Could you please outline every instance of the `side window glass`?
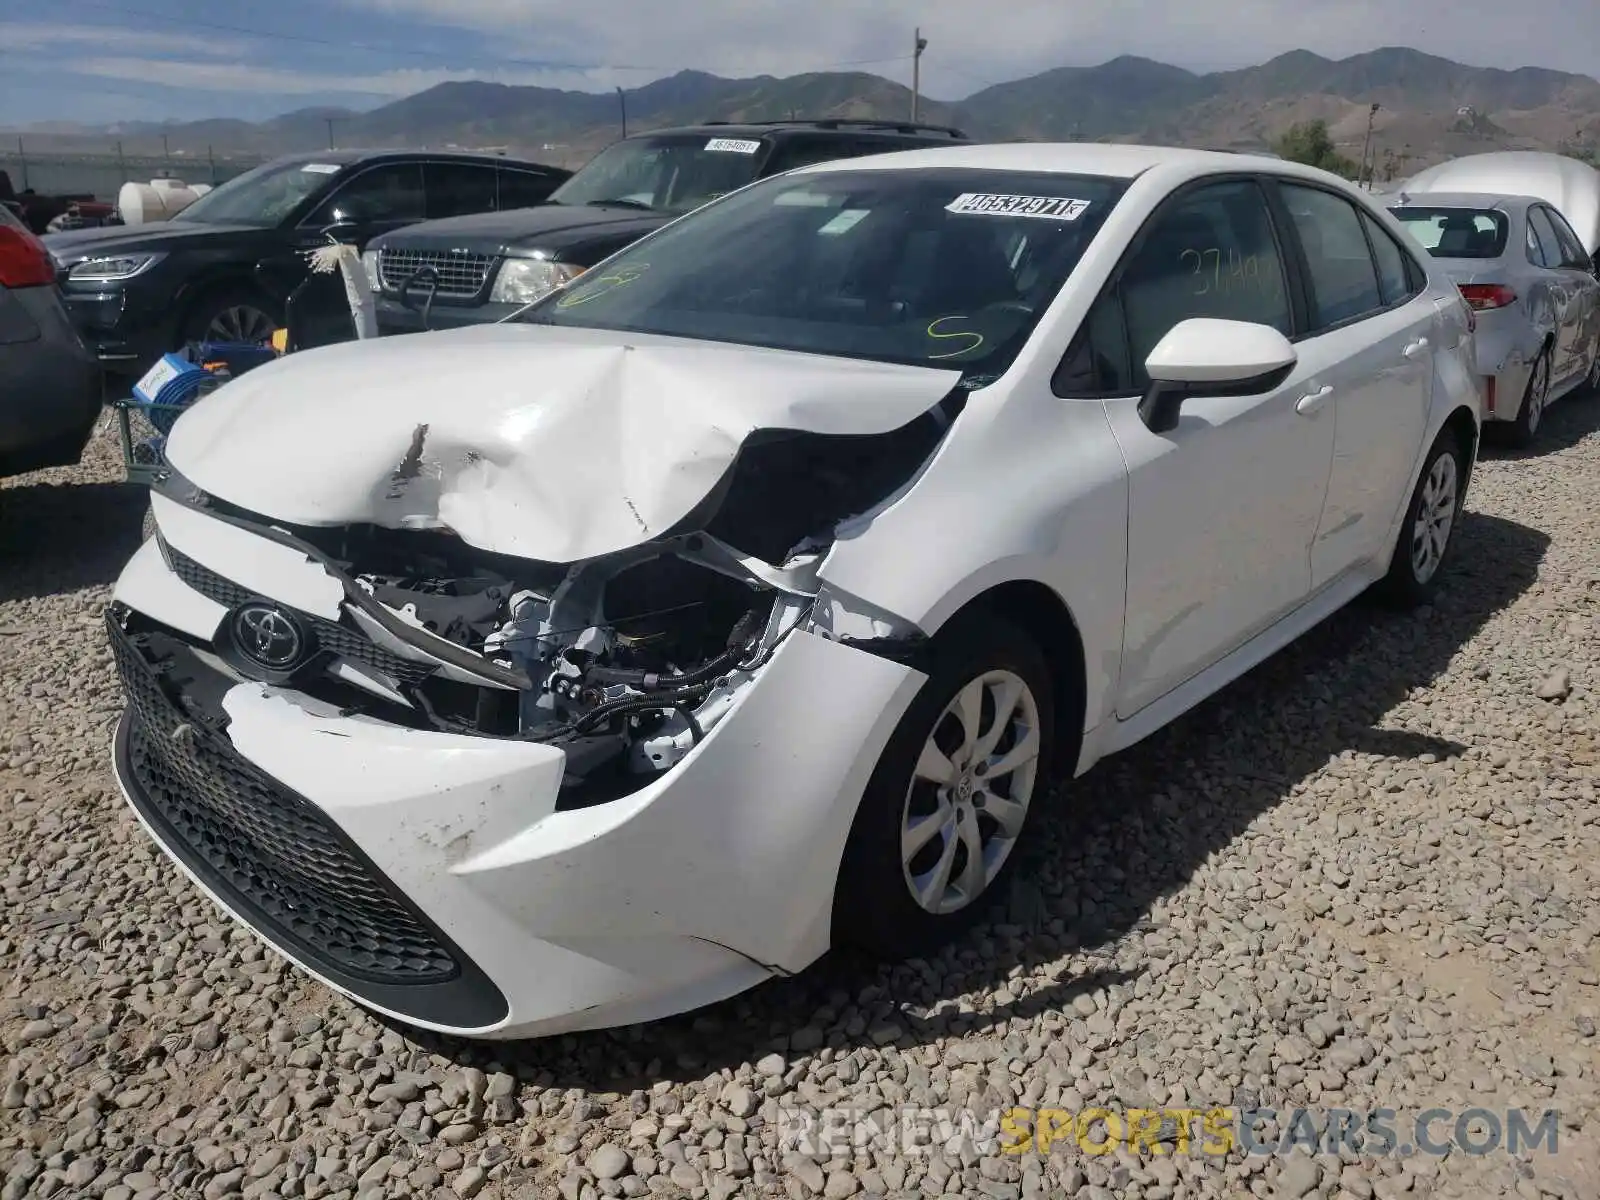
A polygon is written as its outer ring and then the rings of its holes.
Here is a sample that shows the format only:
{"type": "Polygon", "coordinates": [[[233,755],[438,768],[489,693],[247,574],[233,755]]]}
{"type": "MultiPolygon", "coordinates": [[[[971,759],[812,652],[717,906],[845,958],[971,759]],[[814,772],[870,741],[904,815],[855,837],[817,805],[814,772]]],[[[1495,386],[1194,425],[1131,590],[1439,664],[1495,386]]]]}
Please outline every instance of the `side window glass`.
{"type": "Polygon", "coordinates": [[[1385,307],[1376,269],[1355,205],[1333,193],[1283,182],[1279,187],[1305,253],[1313,296],[1313,333],[1321,330],[1380,311],[1385,307]]]}
{"type": "Polygon", "coordinates": [[[1559,268],[1561,261],[1560,245],[1554,229],[1541,207],[1535,206],[1528,210],[1529,234],[1529,259],[1536,265],[1552,269],[1559,268]]]}
{"type": "Polygon", "coordinates": [[[307,219],[305,224],[315,227],[325,226],[341,220],[360,224],[424,220],[424,193],[421,165],[416,163],[381,165],[365,171],[340,188],[307,219]]]}
{"type": "Polygon", "coordinates": [[[555,178],[530,172],[502,168],[499,173],[499,209],[504,210],[534,206],[544,202],[560,183],[555,178]]]}
{"type": "Polygon", "coordinates": [[[855,143],[841,138],[823,137],[800,137],[780,143],[766,167],[765,173],[771,175],[818,163],[856,156],[864,152],[855,143]]]}
{"type": "Polygon", "coordinates": [[[1412,285],[1412,273],[1407,271],[1406,254],[1389,233],[1364,212],[1361,219],[1371,245],[1377,267],[1383,302],[1387,306],[1396,305],[1414,296],[1419,290],[1412,285]]]}
{"type": "Polygon", "coordinates": [[[426,184],[428,218],[435,219],[495,211],[497,204],[497,188],[494,168],[467,164],[428,163],[424,169],[426,184]]]}
{"type": "Polygon", "coordinates": [[[1559,211],[1552,209],[1547,211],[1547,215],[1556,233],[1562,247],[1562,258],[1564,266],[1577,269],[1588,270],[1592,269],[1589,256],[1572,228],[1559,211]]]}
{"type": "Polygon", "coordinates": [[[1142,242],[1125,264],[1118,286],[1127,333],[1129,380],[1110,391],[1142,391],[1149,384],[1144,362],[1156,345],[1180,321],[1201,316],[1267,324],[1288,336],[1292,333],[1292,317],[1284,275],[1263,193],[1252,181],[1231,181],[1203,186],[1174,200],[1157,215],[1142,242]]]}
{"type": "Polygon", "coordinates": [[[1112,291],[1101,296],[1086,317],[1072,345],[1052,379],[1052,390],[1058,397],[1084,397],[1129,394],[1135,392],[1134,374],[1130,366],[1128,339],[1118,292],[1112,291]]]}

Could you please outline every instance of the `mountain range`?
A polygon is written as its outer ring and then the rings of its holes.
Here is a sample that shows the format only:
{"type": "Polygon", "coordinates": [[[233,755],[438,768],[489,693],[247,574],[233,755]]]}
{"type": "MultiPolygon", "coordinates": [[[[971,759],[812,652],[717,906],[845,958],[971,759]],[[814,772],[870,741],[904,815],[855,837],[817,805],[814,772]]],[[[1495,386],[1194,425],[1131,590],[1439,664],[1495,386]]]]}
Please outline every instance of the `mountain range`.
{"type": "MultiPolygon", "coordinates": [[[[1590,155],[1600,143],[1600,81],[1587,76],[1531,67],[1507,70],[1468,66],[1413,49],[1384,48],[1337,61],[1297,50],[1250,68],[1203,74],[1127,55],[1093,67],[1066,67],[985,88],[958,102],[920,101],[920,120],[959,126],[983,140],[1118,140],[1242,149],[1266,147],[1296,121],[1326,120],[1336,142],[1357,158],[1371,119],[1376,159],[1406,172],[1448,157],[1498,148],[1547,149],[1590,155]]],[[[741,121],[812,117],[907,119],[912,104],[907,87],[860,71],[733,79],[686,70],[624,93],[595,93],[472,82],[448,82],[372,110],[308,109],[259,123],[220,119],[71,130],[59,125],[29,131],[29,147],[70,153],[118,139],[129,155],[169,149],[187,154],[265,154],[325,147],[331,134],[338,145],[488,146],[573,166],[620,134],[624,98],[629,132],[708,120],[741,121]]]]}

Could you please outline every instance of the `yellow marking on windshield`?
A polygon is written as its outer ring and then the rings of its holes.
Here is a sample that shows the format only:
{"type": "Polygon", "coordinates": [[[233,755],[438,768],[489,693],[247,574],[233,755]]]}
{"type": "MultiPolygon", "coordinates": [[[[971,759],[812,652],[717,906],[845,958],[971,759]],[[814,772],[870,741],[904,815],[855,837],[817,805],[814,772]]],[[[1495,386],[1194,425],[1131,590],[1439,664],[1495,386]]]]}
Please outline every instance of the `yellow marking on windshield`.
{"type": "Polygon", "coordinates": [[[649,267],[649,263],[640,263],[612,273],[596,276],[591,280],[586,276],[580,276],[584,283],[581,289],[570,292],[557,301],[557,309],[567,309],[591,302],[639,278],[649,267]]]}
{"type": "Polygon", "coordinates": [[[980,348],[985,342],[984,336],[976,331],[968,330],[959,330],[941,333],[938,328],[946,322],[970,320],[968,316],[957,314],[934,319],[927,327],[926,333],[929,338],[934,340],[971,339],[970,343],[960,348],[942,353],[927,355],[932,360],[948,359],[971,353],[980,348]]]}

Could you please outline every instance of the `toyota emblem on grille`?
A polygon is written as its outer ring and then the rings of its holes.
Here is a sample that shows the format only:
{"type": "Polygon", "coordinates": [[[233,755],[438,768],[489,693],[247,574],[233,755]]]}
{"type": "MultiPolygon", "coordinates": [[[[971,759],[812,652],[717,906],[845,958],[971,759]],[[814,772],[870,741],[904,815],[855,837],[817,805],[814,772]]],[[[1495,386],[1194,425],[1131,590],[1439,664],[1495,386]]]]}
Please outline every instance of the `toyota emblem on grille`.
{"type": "Polygon", "coordinates": [[[238,609],[233,620],[233,636],[239,652],[256,665],[271,671],[282,671],[294,666],[302,659],[306,646],[306,637],[300,622],[279,607],[263,603],[249,603],[238,609]]]}

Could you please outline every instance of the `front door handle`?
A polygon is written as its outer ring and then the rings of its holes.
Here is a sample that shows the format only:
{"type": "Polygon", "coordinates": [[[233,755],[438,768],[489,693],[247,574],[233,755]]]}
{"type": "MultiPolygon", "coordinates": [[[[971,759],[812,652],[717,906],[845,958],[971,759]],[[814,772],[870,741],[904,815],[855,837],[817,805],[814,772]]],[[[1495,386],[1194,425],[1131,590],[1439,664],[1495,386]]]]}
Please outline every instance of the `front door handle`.
{"type": "Polygon", "coordinates": [[[1406,346],[1403,352],[1407,358],[1415,358],[1424,352],[1428,348],[1429,344],[1427,337],[1422,337],[1411,343],[1406,346]]]}
{"type": "Polygon", "coordinates": [[[1296,413],[1305,416],[1313,415],[1322,408],[1335,389],[1330,385],[1324,385],[1319,389],[1300,398],[1296,405],[1296,413]]]}

